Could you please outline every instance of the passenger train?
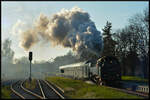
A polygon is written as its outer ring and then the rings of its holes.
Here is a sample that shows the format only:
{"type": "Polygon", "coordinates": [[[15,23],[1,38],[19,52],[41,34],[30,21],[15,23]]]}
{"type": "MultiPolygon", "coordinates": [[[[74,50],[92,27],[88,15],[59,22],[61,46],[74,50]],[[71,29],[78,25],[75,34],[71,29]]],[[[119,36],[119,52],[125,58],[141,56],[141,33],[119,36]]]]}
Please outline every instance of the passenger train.
{"type": "Polygon", "coordinates": [[[115,83],[120,81],[121,79],[121,69],[118,59],[116,57],[108,56],[104,56],[97,60],[97,63],[93,66],[92,66],[93,64],[89,61],[81,62],[73,64],[72,64],[61,66],[59,68],[61,75],[61,76],[70,77],[76,79],[90,79],[95,76],[99,77],[98,78],[99,84],[110,84],[110,82],[111,80],[111,83],[115,83]]]}

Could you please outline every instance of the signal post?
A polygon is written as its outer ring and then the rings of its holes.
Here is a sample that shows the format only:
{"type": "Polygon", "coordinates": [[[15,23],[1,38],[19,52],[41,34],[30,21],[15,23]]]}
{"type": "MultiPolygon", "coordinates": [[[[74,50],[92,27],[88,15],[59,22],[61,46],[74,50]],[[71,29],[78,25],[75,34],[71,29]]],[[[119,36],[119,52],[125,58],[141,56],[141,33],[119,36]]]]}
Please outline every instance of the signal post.
{"type": "Polygon", "coordinates": [[[29,81],[31,82],[32,81],[31,74],[31,66],[32,56],[32,52],[29,52],[29,56],[30,66],[30,72],[29,81]]]}

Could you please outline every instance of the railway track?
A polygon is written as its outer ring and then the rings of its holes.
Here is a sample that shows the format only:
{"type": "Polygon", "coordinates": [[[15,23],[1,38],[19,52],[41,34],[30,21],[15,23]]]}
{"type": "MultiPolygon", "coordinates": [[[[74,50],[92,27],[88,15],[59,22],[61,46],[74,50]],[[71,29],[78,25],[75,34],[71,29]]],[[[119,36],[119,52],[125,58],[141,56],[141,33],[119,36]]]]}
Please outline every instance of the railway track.
{"type": "Polygon", "coordinates": [[[112,88],[116,90],[118,90],[126,93],[135,95],[140,96],[145,98],[149,98],[149,95],[144,93],[137,92],[129,90],[117,88],[108,86],[106,87],[112,88]]]}
{"type": "MultiPolygon", "coordinates": [[[[22,81],[23,80],[20,80],[16,82],[11,84],[11,89],[14,94],[14,95],[18,96],[15,98],[20,99],[65,99],[65,98],[58,88],[56,88],[54,84],[51,84],[51,83],[44,80],[37,80],[37,83],[39,87],[38,89],[40,89],[39,92],[40,90],[41,94],[40,96],[39,93],[32,91],[31,91],[23,86],[23,85],[26,80],[22,81]]],[[[116,90],[117,90],[130,94],[132,94],[146,98],[149,98],[149,95],[147,94],[145,94],[129,90],[117,88],[109,86],[106,87],[111,88],[112,88],[116,90]]]]}
{"type": "MultiPolygon", "coordinates": [[[[138,92],[134,91],[121,88],[111,87],[113,86],[108,86],[106,87],[110,88],[121,91],[126,93],[135,95],[140,96],[145,98],[149,98],[149,95],[145,93],[138,92]]],[[[97,80],[92,79],[95,80],[91,82],[94,82],[96,85],[98,83],[97,80]]]]}
{"type": "Polygon", "coordinates": [[[50,84],[46,81],[44,80],[39,80],[39,85],[40,83],[41,90],[43,93],[42,92],[43,96],[44,97],[48,99],[65,99],[65,97],[61,94],[50,84]]]}
{"type": "Polygon", "coordinates": [[[15,83],[11,85],[11,89],[13,93],[14,93],[21,99],[39,99],[39,97],[37,97],[28,92],[23,89],[21,85],[22,83],[21,79],[20,81],[18,81],[15,83]]]}
{"type": "Polygon", "coordinates": [[[34,91],[32,91],[24,87],[23,85],[26,80],[24,81],[20,81],[22,80],[18,81],[15,83],[11,84],[11,88],[12,92],[16,95],[21,99],[65,99],[65,97],[60,93],[59,93],[58,89],[55,89],[57,88],[53,86],[46,81],[44,80],[37,80],[37,84],[39,85],[39,90],[40,88],[39,92],[40,91],[42,95],[38,95],[40,94],[34,91]]]}
{"type": "Polygon", "coordinates": [[[45,99],[40,95],[38,94],[40,94],[38,90],[35,91],[37,92],[35,92],[24,87],[23,85],[26,80],[22,82],[21,85],[22,89],[36,97],[38,97],[40,99],[45,99]]]}

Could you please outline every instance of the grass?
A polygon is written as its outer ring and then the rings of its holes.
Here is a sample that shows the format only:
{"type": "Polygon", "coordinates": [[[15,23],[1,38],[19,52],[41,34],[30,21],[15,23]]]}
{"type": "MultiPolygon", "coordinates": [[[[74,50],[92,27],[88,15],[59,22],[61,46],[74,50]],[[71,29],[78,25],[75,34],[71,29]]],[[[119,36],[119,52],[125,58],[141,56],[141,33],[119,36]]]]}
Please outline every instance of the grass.
{"type": "Polygon", "coordinates": [[[130,81],[143,82],[148,82],[148,79],[140,78],[142,77],[130,76],[122,76],[122,80],[125,81],[130,81]]]}
{"type": "Polygon", "coordinates": [[[57,85],[63,89],[65,90],[64,95],[71,99],[117,99],[115,98],[122,99],[131,99],[131,98],[135,99],[139,99],[141,98],[142,100],[142,97],[140,97],[133,95],[129,94],[113,89],[110,88],[105,86],[99,86],[85,83],[84,81],[80,80],[75,80],[67,78],[61,77],[46,77],[46,80],[52,82],[57,85]]]}
{"type": "Polygon", "coordinates": [[[4,99],[11,99],[11,91],[9,86],[3,86],[5,87],[1,87],[1,98],[4,99]]]}
{"type": "Polygon", "coordinates": [[[24,84],[25,88],[31,89],[35,89],[36,85],[36,80],[34,79],[32,79],[31,84],[28,79],[24,84]]]}

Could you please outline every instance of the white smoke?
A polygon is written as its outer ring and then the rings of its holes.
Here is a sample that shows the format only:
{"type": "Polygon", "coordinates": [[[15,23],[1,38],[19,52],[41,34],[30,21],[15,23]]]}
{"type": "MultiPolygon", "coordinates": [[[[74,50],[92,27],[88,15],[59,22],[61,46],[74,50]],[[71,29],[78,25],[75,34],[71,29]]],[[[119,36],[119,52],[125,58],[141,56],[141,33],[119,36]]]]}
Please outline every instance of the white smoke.
{"type": "Polygon", "coordinates": [[[93,21],[90,18],[89,14],[81,9],[82,8],[74,7],[73,8],[69,10],[63,9],[59,12],[51,16],[51,18],[49,18],[43,14],[40,14],[40,15],[33,25],[34,26],[26,31],[22,32],[21,46],[26,50],[29,50],[31,47],[42,39],[48,42],[50,39],[51,44],[55,45],[54,46],[58,45],[62,45],[64,47],[68,47],[73,49],[73,51],[75,51],[81,56],[85,56],[85,55],[89,57],[89,56],[94,54],[95,55],[100,56],[103,46],[103,42],[102,37],[100,31],[97,30],[95,25],[93,21]]]}
{"type": "Polygon", "coordinates": [[[25,24],[25,22],[24,22],[19,19],[18,19],[16,23],[14,24],[12,28],[11,33],[12,34],[16,36],[19,36],[22,32],[24,28],[25,24]]]}

